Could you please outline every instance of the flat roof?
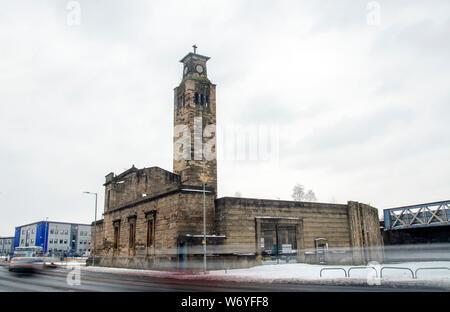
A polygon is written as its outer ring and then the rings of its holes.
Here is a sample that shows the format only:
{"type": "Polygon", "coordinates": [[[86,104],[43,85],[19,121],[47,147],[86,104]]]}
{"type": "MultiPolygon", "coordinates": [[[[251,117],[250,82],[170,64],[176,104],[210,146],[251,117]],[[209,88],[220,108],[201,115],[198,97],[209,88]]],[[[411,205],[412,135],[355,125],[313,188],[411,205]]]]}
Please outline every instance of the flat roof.
{"type": "Polygon", "coordinates": [[[251,201],[259,201],[287,203],[302,204],[312,204],[325,205],[342,206],[340,207],[348,206],[348,204],[336,203],[331,203],[312,201],[299,201],[280,199],[257,198],[238,197],[226,196],[224,197],[216,198],[216,201],[234,200],[251,201]]]}
{"type": "Polygon", "coordinates": [[[65,224],[75,225],[90,226],[88,227],[92,226],[89,224],[75,223],[67,222],[49,221],[48,220],[46,221],[42,220],[44,221],[39,221],[23,225],[17,226],[15,227],[18,228],[19,228],[27,226],[34,225],[40,223],[48,223],[65,224]]]}

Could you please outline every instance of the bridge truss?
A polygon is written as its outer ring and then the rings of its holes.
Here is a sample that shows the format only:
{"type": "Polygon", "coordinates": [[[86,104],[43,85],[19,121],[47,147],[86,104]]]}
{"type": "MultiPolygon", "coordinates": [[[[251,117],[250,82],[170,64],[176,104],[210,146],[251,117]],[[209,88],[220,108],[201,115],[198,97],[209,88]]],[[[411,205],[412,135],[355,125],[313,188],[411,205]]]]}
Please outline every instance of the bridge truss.
{"type": "Polygon", "coordinates": [[[445,201],[409,206],[393,208],[384,210],[384,224],[385,230],[400,229],[436,226],[450,225],[450,199],[449,201],[445,201]]]}

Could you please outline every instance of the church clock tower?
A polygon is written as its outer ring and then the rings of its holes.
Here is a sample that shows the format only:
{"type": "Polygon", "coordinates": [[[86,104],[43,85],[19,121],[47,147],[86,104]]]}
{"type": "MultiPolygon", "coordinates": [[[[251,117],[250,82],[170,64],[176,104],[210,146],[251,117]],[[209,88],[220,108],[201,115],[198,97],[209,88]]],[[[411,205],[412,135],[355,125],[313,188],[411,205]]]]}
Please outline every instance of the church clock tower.
{"type": "Polygon", "coordinates": [[[184,185],[203,186],[203,176],[205,176],[206,188],[214,190],[217,197],[217,171],[216,148],[216,86],[210,82],[207,76],[207,68],[206,63],[210,58],[196,53],[196,46],[194,45],[194,52],[186,55],[180,62],[183,63],[183,77],[179,86],[174,89],[174,148],[173,171],[181,176],[181,180],[184,185]]]}

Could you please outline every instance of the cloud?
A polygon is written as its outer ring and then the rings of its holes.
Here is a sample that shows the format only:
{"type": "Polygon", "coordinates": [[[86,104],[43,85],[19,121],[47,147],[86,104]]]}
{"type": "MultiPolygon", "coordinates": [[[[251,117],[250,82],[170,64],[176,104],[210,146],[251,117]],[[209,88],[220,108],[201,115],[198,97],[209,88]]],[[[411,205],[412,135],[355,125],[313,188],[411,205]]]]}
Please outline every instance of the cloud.
{"type": "Polygon", "coordinates": [[[310,147],[312,151],[326,152],[338,148],[344,148],[350,145],[358,145],[373,144],[376,138],[380,138],[388,137],[396,129],[400,128],[412,120],[412,115],[410,111],[403,109],[389,108],[389,109],[371,114],[367,116],[358,117],[350,119],[350,118],[341,119],[338,123],[329,125],[321,129],[317,129],[312,136],[308,137],[308,142],[302,142],[301,145],[310,147]]]}
{"type": "Polygon", "coordinates": [[[125,5],[122,1],[81,1],[81,25],[74,27],[67,25],[67,1],[39,1],[4,2],[0,14],[0,156],[1,164],[0,197],[3,217],[0,221],[0,235],[11,235],[15,226],[49,217],[57,221],[92,222],[93,202],[82,191],[98,192],[102,204],[104,175],[112,171],[119,173],[134,164],[138,167],[158,166],[172,170],[173,89],[180,82],[181,66],[178,62],[196,42],[201,54],[210,56],[208,71],[211,80],[217,84],[217,123],[223,127],[232,123],[247,125],[274,125],[280,128],[280,158],[277,163],[222,160],[219,164],[219,196],[233,195],[238,189],[245,196],[289,199],[293,185],[300,183],[314,190],[321,201],[345,202],[350,199],[368,202],[381,208],[447,198],[448,188],[450,127],[448,123],[449,35],[448,1],[435,1],[431,4],[420,1],[389,2],[381,1],[381,24],[375,27],[367,25],[367,1],[196,1],[134,1],[125,5]]]}

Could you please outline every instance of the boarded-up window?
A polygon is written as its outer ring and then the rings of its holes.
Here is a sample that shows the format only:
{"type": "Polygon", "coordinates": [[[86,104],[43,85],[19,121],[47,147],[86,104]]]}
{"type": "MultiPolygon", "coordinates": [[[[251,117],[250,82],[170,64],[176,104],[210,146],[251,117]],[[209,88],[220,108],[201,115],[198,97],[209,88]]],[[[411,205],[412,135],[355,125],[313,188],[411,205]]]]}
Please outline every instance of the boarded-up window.
{"type": "Polygon", "coordinates": [[[120,240],[120,222],[119,224],[118,222],[114,224],[114,236],[113,247],[114,249],[118,249],[120,240]]]}
{"type": "Polygon", "coordinates": [[[107,210],[109,210],[110,206],[110,196],[111,190],[108,190],[107,193],[107,210]]]}
{"type": "Polygon", "coordinates": [[[147,223],[147,247],[152,247],[153,245],[153,220],[148,220],[147,223]]]}
{"type": "Polygon", "coordinates": [[[134,249],[135,248],[135,244],[136,238],[135,240],[136,234],[136,227],[135,220],[131,221],[130,220],[129,229],[129,247],[130,249],[134,249]]]}

